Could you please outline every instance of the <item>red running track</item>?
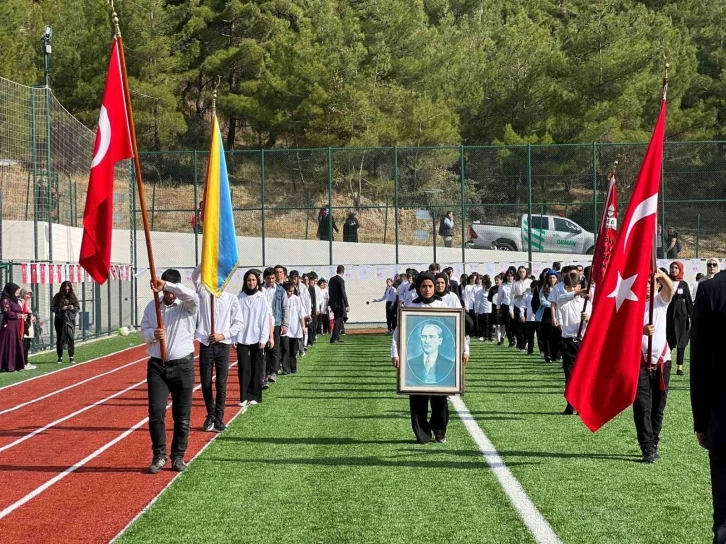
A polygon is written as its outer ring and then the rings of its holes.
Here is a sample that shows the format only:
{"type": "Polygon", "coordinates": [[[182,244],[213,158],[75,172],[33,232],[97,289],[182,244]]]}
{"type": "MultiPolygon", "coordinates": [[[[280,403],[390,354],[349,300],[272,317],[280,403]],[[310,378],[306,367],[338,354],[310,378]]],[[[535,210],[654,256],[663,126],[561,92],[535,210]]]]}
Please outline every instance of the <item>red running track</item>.
{"type": "MultiPolygon", "coordinates": [[[[151,448],[147,422],[146,367],[145,347],[141,346],[5,388],[0,392],[0,542],[25,543],[44,541],[97,543],[110,541],[178,475],[167,469],[156,475],[145,474],[145,470],[151,459],[151,448]]],[[[206,414],[201,392],[197,387],[194,393],[187,461],[199,453],[216,434],[200,431],[206,414]]],[[[236,369],[232,367],[228,381],[227,420],[238,413],[239,390],[236,369]]],[[[167,448],[171,443],[171,410],[167,410],[167,448]]],[[[233,365],[236,359],[232,350],[233,365]]]]}

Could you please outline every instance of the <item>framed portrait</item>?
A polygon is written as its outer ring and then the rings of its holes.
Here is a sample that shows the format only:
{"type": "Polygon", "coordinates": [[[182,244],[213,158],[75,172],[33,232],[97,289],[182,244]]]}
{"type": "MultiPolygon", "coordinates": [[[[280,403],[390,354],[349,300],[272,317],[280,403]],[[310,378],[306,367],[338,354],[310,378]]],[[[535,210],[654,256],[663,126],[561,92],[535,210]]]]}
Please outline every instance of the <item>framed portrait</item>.
{"type": "Polygon", "coordinates": [[[464,383],[462,354],[464,347],[465,314],[463,309],[414,307],[401,307],[399,314],[399,361],[397,390],[399,394],[439,394],[446,395],[463,393],[464,383]]]}

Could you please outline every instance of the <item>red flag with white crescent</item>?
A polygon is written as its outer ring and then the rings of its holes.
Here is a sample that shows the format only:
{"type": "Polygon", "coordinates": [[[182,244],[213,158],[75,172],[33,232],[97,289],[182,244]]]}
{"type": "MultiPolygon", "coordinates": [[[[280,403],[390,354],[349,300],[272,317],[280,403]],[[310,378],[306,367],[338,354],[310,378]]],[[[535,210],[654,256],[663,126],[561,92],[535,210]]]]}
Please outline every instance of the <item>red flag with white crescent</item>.
{"type": "Polygon", "coordinates": [[[648,280],[652,266],[653,241],[655,236],[664,141],[666,102],[664,93],[658,120],[646,153],[614,247],[612,257],[602,282],[596,287],[599,292],[589,324],[579,351],[571,378],[565,392],[565,397],[574,407],[587,427],[594,432],[632,404],[635,398],[642,356],[641,352],[648,280]]]}
{"type": "Polygon", "coordinates": [[[114,169],[117,162],[134,157],[125,100],[118,41],[115,37],[112,46],[105,91],[101,108],[91,168],[83,222],[84,228],[79,262],[95,281],[102,284],[108,279],[111,253],[113,214],[114,169]]]}

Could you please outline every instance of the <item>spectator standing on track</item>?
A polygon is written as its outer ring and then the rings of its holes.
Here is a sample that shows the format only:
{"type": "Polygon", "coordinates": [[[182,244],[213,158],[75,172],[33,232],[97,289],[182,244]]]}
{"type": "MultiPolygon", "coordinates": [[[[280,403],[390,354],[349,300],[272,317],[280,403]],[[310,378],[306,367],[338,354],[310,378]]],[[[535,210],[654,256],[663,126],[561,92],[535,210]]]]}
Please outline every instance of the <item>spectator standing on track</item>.
{"type": "Polygon", "coordinates": [[[23,308],[20,298],[20,288],[15,284],[7,282],[0,297],[0,305],[2,309],[2,324],[0,328],[0,371],[9,372],[24,370],[24,360],[22,336],[23,323],[27,315],[23,313],[23,308]]]}
{"type": "Polygon", "coordinates": [[[162,325],[158,325],[154,301],[149,302],[145,310],[141,324],[141,334],[148,347],[147,352],[150,356],[147,369],[147,380],[149,411],[149,428],[152,444],[153,458],[147,472],[154,474],[160,472],[167,463],[165,418],[167,402],[170,393],[172,398],[172,413],[174,424],[171,458],[172,470],[183,472],[187,466],[184,461],[188,438],[194,381],[194,340],[199,308],[199,298],[195,291],[181,284],[181,275],[177,270],[169,269],[162,274],[162,278],[152,282],[152,291],[163,294],[161,303],[162,325]],[[161,360],[160,340],[166,340],[166,360],[161,360]]]}
{"type": "Polygon", "coordinates": [[[676,351],[677,363],[677,375],[683,375],[683,367],[685,351],[689,341],[691,316],[693,312],[693,302],[688,284],[683,280],[684,272],[683,262],[676,261],[670,264],[670,278],[674,285],[673,296],[667,310],[666,331],[669,348],[676,351]]]}
{"type": "Polygon", "coordinates": [[[57,363],[63,363],[62,358],[64,347],[67,346],[70,363],[74,363],[75,318],[80,309],[77,298],[73,291],[71,283],[65,280],[61,285],[59,291],[54,297],[52,301],[52,310],[55,316],[54,323],[57,338],[56,345],[57,354],[58,358],[57,363]]]}
{"type": "Polygon", "coordinates": [[[29,363],[29,352],[35,333],[35,327],[36,317],[32,312],[31,306],[32,290],[28,288],[22,288],[20,292],[20,302],[23,307],[23,314],[27,316],[24,322],[23,333],[23,349],[25,366],[24,370],[33,370],[38,367],[29,363]]]}
{"type": "Polygon", "coordinates": [[[223,291],[220,297],[214,299],[214,331],[212,331],[211,314],[211,293],[200,281],[201,266],[197,266],[192,273],[192,280],[199,298],[199,316],[195,336],[200,341],[199,364],[200,382],[207,413],[203,426],[203,431],[220,433],[226,429],[224,418],[227,384],[230,360],[230,345],[243,325],[239,301],[233,294],[223,291]],[[216,402],[212,386],[212,374],[215,370],[216,402]]]}

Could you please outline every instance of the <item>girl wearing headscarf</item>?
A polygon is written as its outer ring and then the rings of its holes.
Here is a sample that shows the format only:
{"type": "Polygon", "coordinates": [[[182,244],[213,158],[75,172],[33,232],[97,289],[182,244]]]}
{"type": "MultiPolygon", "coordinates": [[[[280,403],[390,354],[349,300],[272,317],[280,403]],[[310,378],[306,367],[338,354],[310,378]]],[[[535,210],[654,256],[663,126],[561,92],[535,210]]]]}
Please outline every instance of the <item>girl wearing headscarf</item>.
{"type": "Polygon", "coordinates": [[[274,337],[271,333],[272,329],[272,310],[260,288],[258,270],[250,269],[244,275],[242,291],[238,295],[243,324],[242,328],[233,340],[236,344],[236,350],[238,362],[238,377],[239,381],[242,411],[246,410],[249,405],[255,405],[262,402],[262,386],[264,375],[264,350],[266,345],[274,343],[274,337]]]}
{"type": "Polygon", "coordinates": [[[666,312],[666,335],[669,348],[677,353],[677,375],[683,375],[683,366],[685,350],[688,344],[690,336],[690,322],[693,311],[693,303],[689,286],[683,279],[684,271],[683,262],[675,261],[670,264],[670,277],[674,285],[673,296],[666,312]]]}
{"type": "Polygon", "coordinates": [[[436,294],[443,302],[445,307],[452,308],[461,308],[461,302],[458,296],[457,296],[451,292],[448,279],[448,275],[443,273],[437,273],[435,276],[435,288],[436,294]]]}
{"type": "Polygon", "coordinates": [[[54,324],[57,337],[56,349],[58,358],[57,363],[63,363],[62,358],[64,347],[67,346],[70,364],[74,362],[75,317],[80,308],[77,298],[73,291],[70,281],[65,281],[61,284],[59,292],[54,297],[52,301],[52,310],[55,316],[54,324]]]}
{"type": "MultiPolygon", "coordinates": [[[[433,439],[437,442],[446,443],[446,434],[449,418],[449,411],[446,395],[430,395],[410,394],[409,401],[411,424],[417,443],[426,444],[433,439]],[[431,406],[431,417],[428,418],[429,402],[431,406]]],[[[442,308],[447,306],[436,293],[435,282],[435,277],[426,271],[419,275],[416,282],[416,289],[417,297],[407,306],[425,308],[429,307],[442,308]]],[[[391,357],[392,363],[395,368],[399,367],[398,345],[400,340],[400,332],[397,326],[392,337],[391,350],[391,357]]],[[[467,333],[464,346],[463,361],[467,365],[469,358],[469,337],[467,333]]]]}
{"type": "Polygon", "coordinates": [[[0,306],[2,310],[2,321],[0,325],[0,371],[19,371],[24,369],[24,358],[22,338],[23,332],[23,323],[27,316],[23,311],[23,307],[19,298],[21,289],[16,284],[7,283],[0,296],[0,306]]]}
{"type": "Polygon", "coordinates": [[[28,370],[33,370],[37,368],[36,366],[29,363],[29,353],[32,341],[35,336],[35,324],[36,318],[32,313],[30,302],[32,295],[32,291],[28,288],[21,288],[19,301],[22,307],[22,313],[27,316],[23,324],[23,349],[25,369],[28,370]]]}

